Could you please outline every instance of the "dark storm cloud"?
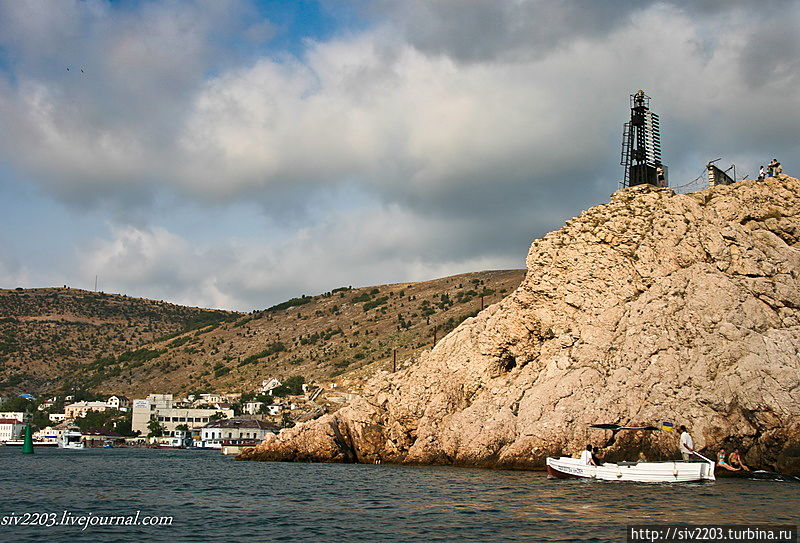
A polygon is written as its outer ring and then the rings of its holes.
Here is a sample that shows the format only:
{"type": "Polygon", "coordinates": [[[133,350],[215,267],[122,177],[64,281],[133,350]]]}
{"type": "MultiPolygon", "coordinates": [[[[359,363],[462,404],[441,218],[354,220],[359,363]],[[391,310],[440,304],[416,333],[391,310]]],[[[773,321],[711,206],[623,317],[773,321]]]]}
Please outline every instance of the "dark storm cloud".
{"type": "Polygon", "coordinates": [[[571,43],[576,40],[601,36],[626,23],[632,13],[646,7],[647,3],[634,0],[623,0],[612,2],[589,0],[566,1],[538,0],[515,2],[499,2],[492,0],[413,0],[405,2],[380,2],[371,8],[384,10],[399,25],[410,44],[427,53],[447,55],[462,61],[485,61],[501,59],[513,60],[540,58],[557,48],[571,43]]]}

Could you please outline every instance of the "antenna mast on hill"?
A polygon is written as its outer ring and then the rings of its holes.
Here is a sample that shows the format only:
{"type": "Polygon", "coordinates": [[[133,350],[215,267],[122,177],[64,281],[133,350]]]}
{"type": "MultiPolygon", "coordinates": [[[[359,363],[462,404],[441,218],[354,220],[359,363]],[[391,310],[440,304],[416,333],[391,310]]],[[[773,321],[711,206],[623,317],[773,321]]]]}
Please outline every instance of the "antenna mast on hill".
{"type": "Polygon", "coordinates": [[[623,186],[627,187],[644,184],[667,187],[667,167],[661,163],[661,150],[659,116],[650,110],[650,97],[645,94],[643,90],[639,90],[630,96],[631,116],[630,121],[624,124],[621,161],[624,168],[623,186]]]}
{"type": "Polygon", "coordinates": [[[97,292],[97,287],[98,277],[96,274],[95,279],[94,291],[97,292]]]}

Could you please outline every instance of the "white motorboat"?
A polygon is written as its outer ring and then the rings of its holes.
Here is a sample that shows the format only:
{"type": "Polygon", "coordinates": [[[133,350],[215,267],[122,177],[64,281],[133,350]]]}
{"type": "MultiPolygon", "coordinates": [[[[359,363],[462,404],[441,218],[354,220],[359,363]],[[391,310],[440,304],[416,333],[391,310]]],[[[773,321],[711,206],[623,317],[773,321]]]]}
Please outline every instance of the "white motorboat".
{"type": "Polygon", "coordinates": [[[670,461],[648,462],[642,461],[634,462],[604,463],[598,466],[588,465],[579,459],[567,457],[546,459],[548,477],[555,478],[582,478],[611,481],[656,482],[687,482],[714,481],[714,463],[709,461],[670,461]]]}
{"type": "Polygon", "coordinates": [[[71,449],[84,449],[85,445],[81,433],[77,431],[65,431],[61,434],[58,445],[60,448],[71,449]]]}

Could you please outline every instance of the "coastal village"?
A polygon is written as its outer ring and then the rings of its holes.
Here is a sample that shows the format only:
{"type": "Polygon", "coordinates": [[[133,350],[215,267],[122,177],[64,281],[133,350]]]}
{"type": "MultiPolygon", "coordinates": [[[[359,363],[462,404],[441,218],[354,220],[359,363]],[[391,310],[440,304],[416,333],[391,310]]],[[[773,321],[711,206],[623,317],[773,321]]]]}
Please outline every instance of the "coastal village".
{"type": "MultiPolygon", "coordinates": [[[[56,446],[64,448],[137,447],[180,449],[186,448],[219,449],[225,454],[237,454],[244,447],[258,445],[268,433],[278,433],[282,428],[291,427],[298,421],[308,420],[347,402],[350,394],[339,389],[337,383],[331,383],[327,392],[320,386],[303,383],[301,378],[289,378],[284,382],[272,377],[263,380],[254,392],[204,393],[180,398],[172,394],[152,393],[143,398],[131,399],[123,395],[112,395],[102,400],[76,400],[75,396],[53,397],[43,400],[26,393],[0,401],[0,405],[34,406],[39,429],[32,435],[34,446],[56,446]]],[[[25,427],[34,417],[25,410],[0,412],[0,444],[21,445],[25,427]]]]}
{"type": "Polygon", "coordinates": [[[265,435],[339,410],[353,399],[372,375],[407,368],[458,324],[506,296],[523,279],[523,269],[469,273],[424,282],[337,289],[315,296],[300,296],[264,310],[243,314],[184,307],[156,301],[68,288],[0,290],[0,308],[9,316],[0,319],[0,346],[6,353],[5,389],[0,385],[0,412],[6,412],[6,434],[0,441],[19,443],[24,421],[32,422],[37,446],[103,447],[216,448],[231,453],[260,442],[265,435]]]}

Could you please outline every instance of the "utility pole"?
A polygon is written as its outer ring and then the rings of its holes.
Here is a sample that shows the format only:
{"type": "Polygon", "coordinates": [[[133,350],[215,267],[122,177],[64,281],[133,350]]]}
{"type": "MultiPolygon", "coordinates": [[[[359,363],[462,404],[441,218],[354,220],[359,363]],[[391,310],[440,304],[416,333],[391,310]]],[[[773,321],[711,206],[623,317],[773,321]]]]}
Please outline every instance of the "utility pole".
{"type": "Polygon", "coordinates": [[[393,349],[393,361],[392,372],[396,372],[397,352],[397,348],[393,349]]]}
{"type": "Polygon", "coordinates": [[[483,310],[484,308],[484,294],[481,294],[480,299],[481,300],[481,304],[480,309],[483,310]]]}
{"type": "Polygon", "coordinates": [[[437,338],[438,326],[434,325],[433,332],[433,344],[434,348],[437,342],[437,338]]]}
{"type": "Polygon", "coordinates": [[[98,277],[96,274],[95,279],[94,291],[97,292],[97,285],[98,281],[98,277]]]}

